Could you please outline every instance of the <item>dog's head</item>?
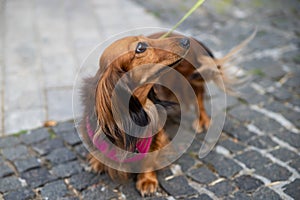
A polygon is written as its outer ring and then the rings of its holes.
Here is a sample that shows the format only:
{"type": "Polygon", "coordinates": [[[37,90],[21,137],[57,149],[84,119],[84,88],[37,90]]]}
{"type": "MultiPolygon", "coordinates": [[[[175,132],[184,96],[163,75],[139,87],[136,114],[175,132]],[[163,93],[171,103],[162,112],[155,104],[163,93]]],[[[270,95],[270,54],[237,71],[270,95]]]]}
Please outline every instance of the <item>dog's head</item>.
{"type": "Polygon", "coordinates": [[[139,87],[135,89],[134,93],[139,99],[142,104],[144,104],[148,93],[153,84],[144,84],[146,83],[153,82],[169,69],[176,66],[184,57],[188,53],[190,46],[190,42],[188,38],[181,36],[159,39],[152,39],[142,36],[130,36],[117,40],[105,49],[100,59],[100,67],[103,71],[107,69],[117,71],[126,74],[130,77],[130,82],[139,84],[139,87]]]}

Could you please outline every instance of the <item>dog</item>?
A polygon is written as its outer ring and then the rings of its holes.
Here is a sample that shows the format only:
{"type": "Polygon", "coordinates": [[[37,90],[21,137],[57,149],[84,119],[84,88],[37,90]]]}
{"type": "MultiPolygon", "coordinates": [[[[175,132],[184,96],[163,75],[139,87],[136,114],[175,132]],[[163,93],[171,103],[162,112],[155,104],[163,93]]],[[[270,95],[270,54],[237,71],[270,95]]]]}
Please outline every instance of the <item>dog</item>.
{"type": "MultiPolygon", "coordinates": [[[[176,70],[186,78],[196,94],[199,111],[199,116],[192,125],[197,132],[202,132],[203,128],[207,129],[210,124],[210,119],[205,110],[204,103],[205,81],[213,80],[216,84],[226,92],[231,92],[232,79],[227,75],[223,66],[237,50],[244,46],[245,42],[240,45],[226,56],[220,59],[215,58],[212,52],[202,43],[193,38],[173,33],[165,38],[161,38],[164,32],[145,36],[130,36],[117,40],[104,50],[99,62],[99,68],[94,77],[85,78],[82,90],[82,100],[84,107],[81,131],[84,136],[83,140],[96,148],[88,150],[95,152],[88,155],[89,162],[94,172],[107,172],[112,179],[125,180],[130,177],[130,173],[119,170],[99,161],[96,155],[103,156],[120,165],[125,165],[136,160],[143,160],[138,167],[146,170],[136,175],[136,187],[142,196],[155,193],[159,185],[155,170],[160,154],[156,154],[155,160],[141,157],[125,158],[119,158],[114,150],[105,149],[110,143],[123,150],[141,155],[151,152],[155,152],[168,144],[170,140],[164,129],[159,128],[158,112],[153,105],[159,104],[165,107],[171,106],[177,102],[176,98],[167,88],[155,85],[155,81],[161,78],[171,68],[176,70]],[[151,125],[150,132],[155,130],[155,135],[145,137],[145,130],[132,128],[132,122],[142,126],[151,125]],[[130,81],[124,83],[116,90],[115,86],[124,75],[133,70],[129,77],[130,81]],[[125,118],[121,123],[116,123],[123,114],[122,108],[128,107],[130,117],[125,118]],[[133,90],[129,83],[131,80],[140,86],[133,90]],[[123,103],[123,96],[130,96],[128,104],[123,103]],[[117,109],[118,116],[113,116],[117,109]],[[136,70],[143,66],[144,70],[136,70]],[[135,132],[134,136],[127,132],[135,132]],[[115,100],[111,101],[113,95],[115,100]],[[101,137],[107,139],[97,139],[101,137]]],[[[176,78],[168,80],[171,84],[176,84],[176,78]]]]}

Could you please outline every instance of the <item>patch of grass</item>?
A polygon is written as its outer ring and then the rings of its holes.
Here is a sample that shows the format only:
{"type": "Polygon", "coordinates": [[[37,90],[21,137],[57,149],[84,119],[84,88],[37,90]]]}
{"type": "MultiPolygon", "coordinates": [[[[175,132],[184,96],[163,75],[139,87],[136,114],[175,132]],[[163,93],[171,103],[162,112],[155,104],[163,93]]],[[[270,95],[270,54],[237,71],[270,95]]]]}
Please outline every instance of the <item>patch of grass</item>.
{"type": "Polygon", "coordinates": [[[28,131],[26,130],[21,130],[21,131],[14,133],[13,136],[19,137],[21,135],[28,133],[28,131]]]}
{"type": "Polygon", "coordinates": [[[160,11],[152,11],[151,14],[153,14],[155,17],[160,18],[161,16],[160,11]]]}
{"type": "Polygon", "coordinates": [[[248,72],[250,75],[254,75],[262,77],[265,77],[265,73],[260,69],[253,69],[248,72]]]}
{"type": "Polygon", "coordinates": [[[50,138],[53,139],[57,137],[57,136],[53,130],[52,129],[48,129],[50,130],[48,131],[50,135],[50,138]]]}

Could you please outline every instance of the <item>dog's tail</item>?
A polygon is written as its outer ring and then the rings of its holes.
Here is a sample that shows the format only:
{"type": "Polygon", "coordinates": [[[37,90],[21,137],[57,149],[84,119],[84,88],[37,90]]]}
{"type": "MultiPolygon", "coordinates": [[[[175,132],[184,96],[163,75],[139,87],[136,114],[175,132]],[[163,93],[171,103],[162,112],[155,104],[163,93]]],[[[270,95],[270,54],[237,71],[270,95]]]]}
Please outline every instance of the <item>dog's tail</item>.
{"type": "Polygon", "coordinates": [[[214,61],[218,70],[219,73],[214,76],[213,80],[215,84],[225,92],[231,94],[231,95],[235,95],[237,94],[234,88],[234,86],[239,85],[242,83],[244,83],[247,78],[242,78],[238,76],[238,72],[239,73],[241,69],[237,68],[230,64],[230,62],[234,59],[238,52],[239,52],[255,37],[257,30],[256,32],[256,28],[253,33],[247,38],[231,50],[230,50],[228,54],[221,58],[215,58],[214,61]]]}

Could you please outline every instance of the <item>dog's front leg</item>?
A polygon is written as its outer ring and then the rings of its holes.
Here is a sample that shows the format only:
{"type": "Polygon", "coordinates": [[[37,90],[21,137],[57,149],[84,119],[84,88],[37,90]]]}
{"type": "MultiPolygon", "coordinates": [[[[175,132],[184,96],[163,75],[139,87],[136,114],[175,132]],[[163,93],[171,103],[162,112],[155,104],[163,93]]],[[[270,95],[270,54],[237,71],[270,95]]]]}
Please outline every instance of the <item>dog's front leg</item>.
{"type": "Polygon", "coordinates": [[[151,172],[147,172],[139,174],[138,174],[137,178],[136,187],[140,192],[142,196],[153,194],[155,192],[156,192],[158,186],[158,182],[157,178],[156,173],[155,171],[151,172]]]}

